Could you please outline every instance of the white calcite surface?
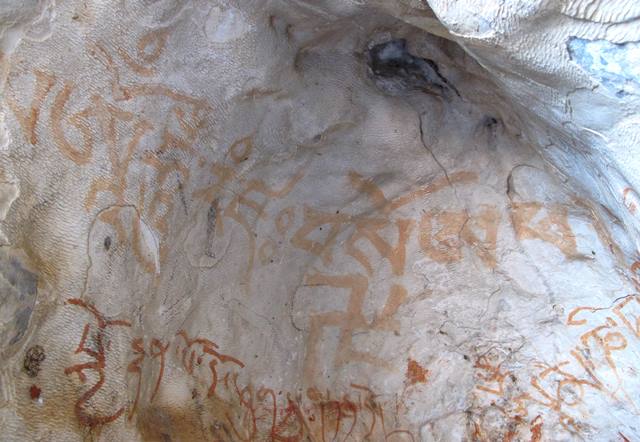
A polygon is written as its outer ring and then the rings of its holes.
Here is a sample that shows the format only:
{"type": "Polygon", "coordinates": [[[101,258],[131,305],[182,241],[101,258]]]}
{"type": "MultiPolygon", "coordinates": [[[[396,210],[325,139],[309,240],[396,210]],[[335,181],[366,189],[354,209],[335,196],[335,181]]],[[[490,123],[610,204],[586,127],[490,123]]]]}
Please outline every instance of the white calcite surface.
{"type": "Polygon", "coordinates": [[[542,0],[154,0],[0,1],[2,108],[0,131],[0,439],[10,441],[532,441],[640,441],[640,260],[640,177],[638,97],[640,93],[640,8],[638,1],[542,0]]]}

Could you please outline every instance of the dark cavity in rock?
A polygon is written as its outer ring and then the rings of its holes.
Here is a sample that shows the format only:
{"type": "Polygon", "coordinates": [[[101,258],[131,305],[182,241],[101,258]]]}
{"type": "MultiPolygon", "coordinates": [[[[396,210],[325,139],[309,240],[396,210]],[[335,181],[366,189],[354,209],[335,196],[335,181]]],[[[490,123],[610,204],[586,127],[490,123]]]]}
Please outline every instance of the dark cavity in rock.
{"type": "Polygon", "coordinates": [[[448,98],[453,94],[460,96],[457,90],[440,72],[438,65],[432,60],[415,56],[408,52],[406,39],[396,39],[370,47],[368,54],[368,64],[377,86],[385,92],[396,95],[412,91],[419,91],[448,98]]]}

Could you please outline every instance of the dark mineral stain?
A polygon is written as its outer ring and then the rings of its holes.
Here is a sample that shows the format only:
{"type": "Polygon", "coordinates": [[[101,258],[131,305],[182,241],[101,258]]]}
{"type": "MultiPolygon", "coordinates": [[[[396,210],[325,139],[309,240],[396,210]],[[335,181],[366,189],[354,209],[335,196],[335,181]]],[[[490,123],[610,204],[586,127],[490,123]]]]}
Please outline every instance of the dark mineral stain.
{"type": "Polygon", "coordinates": [[[373,46],[368,53],[368,63],[376,81],[377,86],[388,93],[397,94],[409,91],[419,91],[448,98],[453,93],[458,96],[460,95],[456,88],[441,74],[438,65],[432,60],[415,56],[408,52],[406,39],[396,39],[373,46]]]}
{"type": "Polygon", "coordinates": [[[188,210],[185,196],[184,187],[181,181],[178,178],[178,191],[181,203],[185,213],[185,215],[188,215],[188,210]]]}
{"type": "Polygon", "coordinates": [[[25,334],[27,330],[37,295],[38,276],[29,271],[14,252],[7,248],[1,248],[0,253],[0,303],[4,310],[4,315],[12,317],[12,321],[0,330],[0,351],[9,350],[15,350],[11,346],[18,344],[25,334]]]}
{"type": "Polygon", "coordinates": [[[12,345],[18,342],[24,335],[27,329],[29,321],[31,316],[32,310],[31,306],[26,306],[15,314],[14,318],[17,330],[15,335],[10,339],[9,345],[12,345]]]}
{"type": "Polygon", "coordinates": [[[28,349],[25,355],[23,363],[23,367],[27,374],[31,377],[36,377],[41,369],[40,364],[45,360],[46,356],[43,347],[39,345],[34,345],[28,349]]]}
{"type": "Polygon", "coordinates": [[[216,225],[217,221],[218,209],[219,200],[217,199],[211,203],[207,215],[206,240],[208,245],[207,250],[205,254],[210,257],[215,259],[215,254],[212,249],[213,249],[213,243],[216,225]]]}
{"type": "Polygon", "coordinates": [[[14,257],[9,257],[9,266],[2,271],[3,276],[7,279],[9,283],[17,289],[19,298],[24,299],[27,295],[35,293],[37,288],[37,278],[23,267],[19,260],[14,257]]]}
{"type": "Polygon", "coordinates": [[[485,127],[490,130],[495,130],[495,129],[499,122],[495,117],[488,116],[484,118],[482,123],[484,127],[485,127]]]}
{"type": "Polygon", "coordinates": [[[105,237],[103,245],[104,245],[104,249],[107,251],[109,251],[111,246],[112,241],[110,236],[106,236],[108,237],[105,237]]]}

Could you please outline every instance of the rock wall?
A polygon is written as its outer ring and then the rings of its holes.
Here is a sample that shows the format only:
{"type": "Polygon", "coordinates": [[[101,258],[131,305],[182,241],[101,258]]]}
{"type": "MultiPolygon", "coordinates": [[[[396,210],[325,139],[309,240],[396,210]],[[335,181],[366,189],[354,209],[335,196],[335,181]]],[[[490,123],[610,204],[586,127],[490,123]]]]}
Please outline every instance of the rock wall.
{"type": "Polygon", "coordinates": [[[62,0],[1,3],[3,93],[0,164],[0,352],[0,426],[3,440],[250,441],[629,441],[640,437],[637,363],[640,350],[637,169],[638,9],[635,1],[348,1],[62,0]]]}

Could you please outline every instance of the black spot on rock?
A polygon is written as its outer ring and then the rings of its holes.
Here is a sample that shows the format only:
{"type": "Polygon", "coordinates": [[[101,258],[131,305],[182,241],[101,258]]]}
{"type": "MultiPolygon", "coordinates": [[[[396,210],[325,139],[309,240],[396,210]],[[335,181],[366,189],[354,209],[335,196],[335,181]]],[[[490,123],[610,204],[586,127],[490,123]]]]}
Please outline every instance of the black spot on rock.
{"type": "Polygon", "coordinates": [[[495,130],[496,126],[500,123],[499,122],[496,118],[491,116],[488,116],[484,118],[482,123],[484,127],[490,130],[495,130]]]}
{"type": "Polygon", "coordinates": [[[460,96],[457,90],[440,72],[438,65],[432,60],[415,56],[408,52],[406,39],[396,39],[373,46],[368,53],[368,64],[378,87],[388,93],[395,94],[412,91],[420,91],[431,94],[445,97],[449,97],[451,93],[460,96]]]}
{"type": "Polygon", "coordinates": [[[107,251],[109,251],[111,246],[112,241],[110,236],[106,236],[104,240],[104,249],[107,251]]]}
{"type": "Polygon", "coordinates": [[[23,362],[23,367],[28,376],[32,377],[36,377],[41,369],[40,364],[45,360],[46,356],[43,347],[39,345],[36,345],[29,348],[26,353],[23,362]]]}

